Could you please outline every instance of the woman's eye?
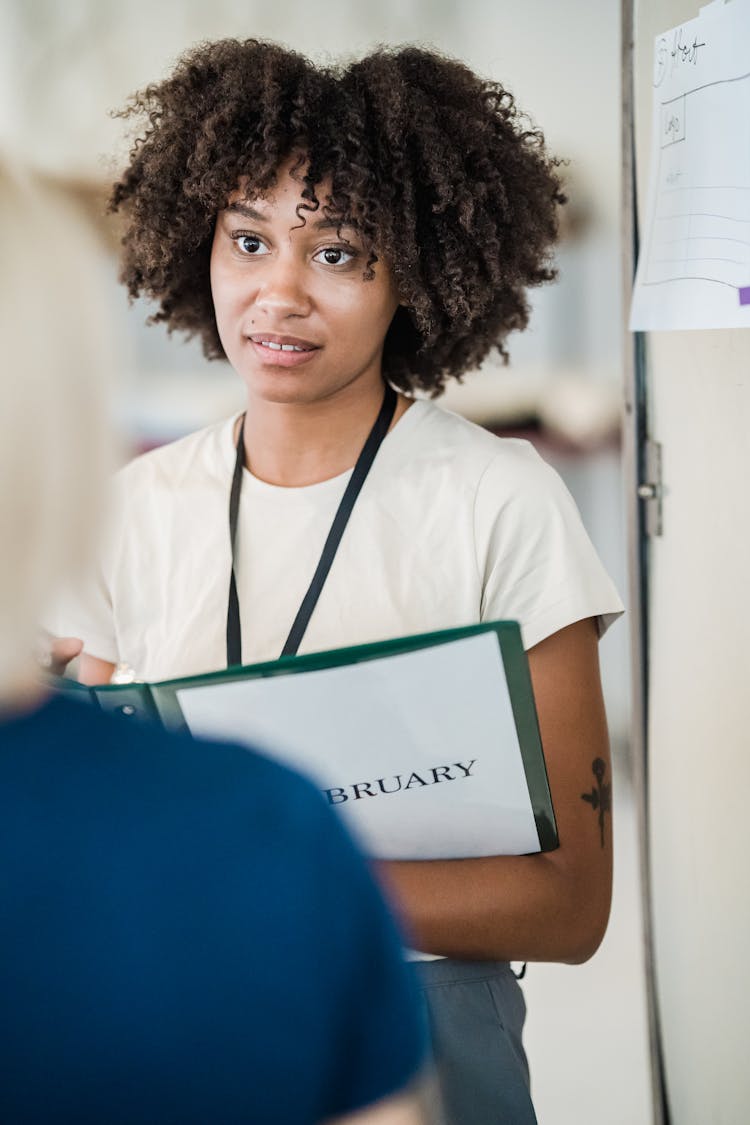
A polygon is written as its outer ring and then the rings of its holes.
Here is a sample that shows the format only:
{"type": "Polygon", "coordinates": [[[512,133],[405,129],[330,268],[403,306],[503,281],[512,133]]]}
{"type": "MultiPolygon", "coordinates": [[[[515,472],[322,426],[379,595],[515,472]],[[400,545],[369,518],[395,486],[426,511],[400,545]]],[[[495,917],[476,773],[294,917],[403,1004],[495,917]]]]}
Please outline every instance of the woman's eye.
{"type": "Polygon", "coordinates": [[[341,247],[326,247],[319,251],[315,257],[328,265],[335,266],[342,265],[352,260],[355,256],[354,252],[345,249],[341,247]]]}
{"type": "Polygon", "coordinates": [[[232,236],[233,240],[240,251],[247,256],[260,256],[268,251],[263,242],[258,237],[253,235],[238,234],[232,236]]]}

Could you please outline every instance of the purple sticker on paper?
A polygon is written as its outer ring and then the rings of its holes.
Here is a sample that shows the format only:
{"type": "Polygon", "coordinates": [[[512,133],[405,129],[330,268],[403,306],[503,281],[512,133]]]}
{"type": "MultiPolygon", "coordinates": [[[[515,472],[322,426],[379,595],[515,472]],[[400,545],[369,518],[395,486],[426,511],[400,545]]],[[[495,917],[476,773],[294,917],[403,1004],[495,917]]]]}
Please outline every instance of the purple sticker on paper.
{"type": "Polygon", "coordinates": [[[739,288],[739,299],[740,305],[750,305],[750,285],[745,287],[739,288]]]}

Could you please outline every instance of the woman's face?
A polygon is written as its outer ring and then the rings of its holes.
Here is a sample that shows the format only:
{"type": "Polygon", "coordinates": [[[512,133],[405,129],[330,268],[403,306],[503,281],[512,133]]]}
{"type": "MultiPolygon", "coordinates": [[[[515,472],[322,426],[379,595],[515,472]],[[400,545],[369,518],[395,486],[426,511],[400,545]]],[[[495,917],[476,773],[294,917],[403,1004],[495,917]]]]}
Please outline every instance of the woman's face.
{"type": "MultiPolygon", "coordinates": [[[[381,260],[375,264],[373,280],[363,280],[367,256],[354,228],[342,227],[341,236],[321,212],[302,211],[304,225],[295,208],[303,202],[300,182],[291,175],[291,161],[281,167],[274,191],[261,199],[247,199],[238,188],[217,218],[210,265],[211,286],[218,330],[228,360],[245,381],[251,395],[279,403],[311,403],[333,398],[355,385],[362,389],[382,382],[381,365],[384,338],[399,303],[391,272],[381,260]]],[[[325,204],[325,185],[321,185],[319,199],[325,204]]]]}

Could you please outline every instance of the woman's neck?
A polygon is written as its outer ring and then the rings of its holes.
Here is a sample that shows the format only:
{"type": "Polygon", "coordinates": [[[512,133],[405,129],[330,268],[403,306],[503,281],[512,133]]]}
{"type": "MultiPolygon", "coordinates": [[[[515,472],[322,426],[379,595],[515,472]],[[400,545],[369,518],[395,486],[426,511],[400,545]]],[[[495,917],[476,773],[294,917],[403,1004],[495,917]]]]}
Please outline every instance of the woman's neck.
{"type": "MultiPolygon", "coordinates": [[[[244,428],[245,464],[255,477],[267,483],[284,487],[302,487],[322,482],[345,472],[353,467],[382,406],[384,387],[380,384],[362,389],[349,389],[333,398],[313,403],[278,403],[249,396],[244,428]]],[[[399,395],[392,425],[408,408],[411,401],[399,395]]]]}

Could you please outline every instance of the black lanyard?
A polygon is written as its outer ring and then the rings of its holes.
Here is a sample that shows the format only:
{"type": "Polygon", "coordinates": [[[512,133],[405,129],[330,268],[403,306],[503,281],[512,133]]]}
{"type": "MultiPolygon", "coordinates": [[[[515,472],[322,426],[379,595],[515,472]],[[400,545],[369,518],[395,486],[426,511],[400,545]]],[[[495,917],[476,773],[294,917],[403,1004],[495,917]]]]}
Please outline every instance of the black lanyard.
{"type": "MultiPolygon", "coordinates": [[[[334,518],[318,564],[308,590],[303,599],[282,651],[281,656],[296,654],[322,590],[353,508],[380,446],[391,425],[397,401],[396,392],[387,384],[384,399],[378,416],[358,458],[334,518]]],[[[237,452],[229,503],[229,526],[232,560],[227,615],[226,642],[228,667],[241,664],[241,633],[240,612],[235,573],[236,537],[244,460],[244,420],[243,416],[237,443],[237,452]]]]}

